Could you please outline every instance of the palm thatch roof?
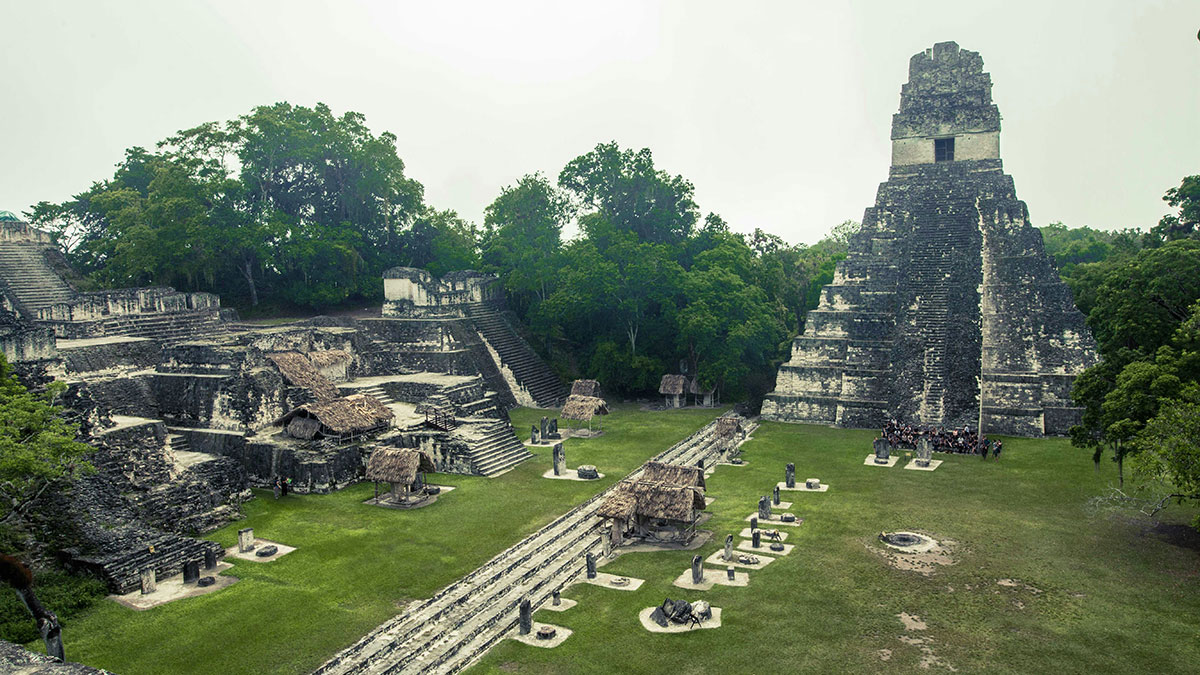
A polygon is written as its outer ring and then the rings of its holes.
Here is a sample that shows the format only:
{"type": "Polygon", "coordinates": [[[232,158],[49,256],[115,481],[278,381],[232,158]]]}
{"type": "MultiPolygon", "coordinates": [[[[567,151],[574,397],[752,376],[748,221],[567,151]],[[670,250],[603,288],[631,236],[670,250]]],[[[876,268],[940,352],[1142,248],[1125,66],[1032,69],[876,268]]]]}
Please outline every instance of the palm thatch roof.
{"type": "Polygon", "coordinates": [[[570,395],[588,396],[590,397],[603,398],[599,382],[595,380],[582,379],[574,381],[571,388],[570,395]]]}
{"type": "Polygon", "coordinates": [[[567,398],[562,410],[561,416],[566,419],[585,421],[591,420],[596,415],[606,415],[610,413],[605,400],[596,397],[577,395],[572,395],[567,398]]]}
{"type": "Polygon", "coordinates": [[[741,422],[739,417],[721,417],[717,419],[717,435],[722,438],[729,438],[734,436],[742,431],[741,422]]]}
{"type": "Polygon", "coordinates": [[[383,447],[373,451],[368,461],[366,476],[368,480],[406,485],[410,485],[416,481],[418,472],[431,472],[436,470],[433,461],[427,453],[414,449],[383,447]]]}
{"type": "MultiPolygon", "coordinates": [[[[296,408],[274,422],[278,425],[286,425],[290,434],[292,421],[298,418],[314,418],[320,425],[319,433],[323,435],[344,436],[369,432],[388,426],[394,416],[392,410],[373,397],[365,394],[356,394],[350,396],[303,405],[296,408]]],[[[316,437],[315,433],[307,438],[316,437]]]]}
{"type": "Polygon", "coordinates": [[[307,356],[313,367],[319,370],[330,366],[339,364],[350,361],[352,357],[350,353],[344,350],[338,349],[330,349],[314,352],[310,352],[307,356]]]}
{"type": "Polygon", "coordinates": [[[320,433],[321,423],[315,418],[298,416],[291,419],[286,425],[287,434],[295,438],[306,440],[312,440],[320,433]]]}
{"type": "Polygon", "coordinates": [[[692,487],[705,488],[704,472],[701,468],[694,466],[679,465],[650,461],[645,464],[641,480],[648,482],[660,482],[685,487],[692,487]]]}
{"type": "Polygon", "coordinates": [[[665,395],[683,395],[687,386],[687,377],[680,374],[666,374],[661,378],[659,393],[665,395]]]}
{"type": "Polygon", "coordinates": [[[339,394],[338,389],[315,368],[309,358],[299,352],[288,351],[267,354],[266,357],[274,363],[286,380],[292,385],[306,388],[312,392],[317,401],[325,401],[338,398],[339,394]]]}
{"type": "Polygon", "coordinates": [[[623,482],[616,487],[613,492],[598,508],[596,512],[598,516],[628,520],[635,515],[644,517],[689,522],[693,520],[696,511],[706,509],[706,500],[702,493],[697,489],[664,483],[641,480],[634,483],[623,482]]]}
{"type": "Polygon", "coordinates": [[[601,517],[620,519],[627,521],[631,519],[636,511],[636,497],[632,490],[632,483],[624,482],[616,486],[610,496],[598,507],[596,514],[601,517]]]}

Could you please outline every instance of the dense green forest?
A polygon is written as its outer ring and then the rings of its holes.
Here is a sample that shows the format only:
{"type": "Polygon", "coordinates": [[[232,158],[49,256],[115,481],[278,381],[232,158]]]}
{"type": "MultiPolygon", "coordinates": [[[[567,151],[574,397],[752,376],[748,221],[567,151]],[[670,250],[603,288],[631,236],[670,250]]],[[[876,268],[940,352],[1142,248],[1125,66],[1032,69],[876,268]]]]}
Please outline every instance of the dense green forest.
{"type": "Polygon", "coordinates": [[[615,394],[656,390],[660,375],[683,367],[728,396],[764,393],[771,385],[774,364],[843,256],[856,223],[844,222],[814,246],[792,245],[759,229],[749,236],[734,233],[716,213],[701,217],[690,181],[655,167],[651,152],[601,144],[567,163],[555,180],[536,172],[503,189],[487,209],[482,228],[425,203],[422,184],[406,176],[392,134],[373,135],[358,112],[336,116],[324,104],[309,108],[279,102],[224,123],[209,123],[174,134],[151,149],[130,148],[112,176],[61,203],[40,202],[29,214],[34,223],[55,233],[73,266],[99,287],[170,285],[180,290],[218,292],[224,303],[256,316],[379,304],[382,300],[381,271],[395,265],[422,267],[436,275],[469,267],[497,273],[504,281],[510,304],[536,343],[566,377],[598,377],[615,394]],[[574,225],[578,235],[565,240],[564,229],[574,225]]]}

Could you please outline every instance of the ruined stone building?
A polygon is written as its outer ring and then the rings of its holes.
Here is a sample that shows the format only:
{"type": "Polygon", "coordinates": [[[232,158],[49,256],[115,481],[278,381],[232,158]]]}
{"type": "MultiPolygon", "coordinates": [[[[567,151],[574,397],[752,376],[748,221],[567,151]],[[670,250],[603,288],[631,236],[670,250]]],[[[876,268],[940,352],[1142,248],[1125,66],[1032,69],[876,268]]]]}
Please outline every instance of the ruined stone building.
{"type": "Polygon", "coordinates": [[[515,434],[506,412],[517,405],[557,406],[566,395],[562,383],[516,332],[495,277],[467,271],[435,279],[424,271],[397,267],[384,274],[386,302],[378,317],[362,319],[322,317],[268,328],[242,323],[212,295],[155,288],[86,292],[49,236],[6,212],[0,219],[0,348],[26,384],[36,388],[54,379],[68,383],[67,413],[81,421],[83,439],[98,450],[90,458],[98,470],[68,490],[50,494],[44,507],[56,515],[45,539],[68,543],[60,552],[71,565],[93,571],[119,593],[138,587],[140,571],[153,568],[160,579],[178,573],[185,563],[224,555],[220,545],[194,537],[238,517],[240,501],[251,498],[250,486],[270,487],[276,478],[290,478],[295,493],[329,492],[364,479],[371,454],[381,449],[412,451],[429,460],[425,470],[496,476],[532,456],[515,434]]]}
{"type": "Polygon", "coordinates": [[[890,418],[931,425],[982,427],[985,432],[1031,436],[1065,433],[1080,415],[1069,396],[1074,377],[1097,360],[1093,338],[1044,250],[1040,232],[1030,225],[1026,205],[1017,198],[1012,177],[1004,173],[999,151],[1000,114],[991,97],[991,80],[979,55],[946,41],[913,56],[892,128],[892,162],[888,180],[879,186],[875,205],[866,210],[860,232],[852,238],[848,257],[837,265],[833,283],[823,288],[819,307],[809,313],[803,334],[794,340],[791,357],[778,371],[775,388],[761,408],[765,419],[856,427],[879,427],[890,418]]]}

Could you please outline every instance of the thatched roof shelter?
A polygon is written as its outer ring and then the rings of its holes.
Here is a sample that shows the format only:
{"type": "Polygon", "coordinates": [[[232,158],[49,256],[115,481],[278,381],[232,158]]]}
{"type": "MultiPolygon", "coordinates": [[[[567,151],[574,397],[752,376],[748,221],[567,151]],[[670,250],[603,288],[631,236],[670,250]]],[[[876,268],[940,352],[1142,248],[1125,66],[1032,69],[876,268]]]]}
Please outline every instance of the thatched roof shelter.
{"type": "Polygon", "coordinates": [[[622,483],[614,491],[612,495],[601,504],[596,513],[602,517],[617,518],[629,520],[634,516],[685,522],[692,522],[695,512],[706,508],[706,500],[702,493],[697,489],[664,483],[640,480],[635,483],[622,483]]]}
{"type": "Polygon", "coordinates": [[[590,421],[595,415],[606,415],[610,413],[605,400],[596,397],[576,395],[572,395],[567,398],[560,415],[565,419],[584,421],[590,421]]]}
{"type": "Polygon", "coordinates": [[[603,398],[599,382],[595,380],[581,379],[574,381],[571,388],[570,395],[575,396],[586,396],[590,397],[603,398]]]}
{"type": "Polygon", "coordinates": [[[717,435],[722,438],[730,438],[742,433],[741,418],[733,416],[727,417],[720,417],[716,420],[717,424],[717,435]]]}
{"type": "Polygon", "coordinates": [[[299,352],[288,351],[266,354],[267,358],[275,364],[287,382],[294,386],[304,387],[312,392],[317,401],[326,401],[338,398],[339,393],[336,387],[315,368],[309,358],[299,352]]]}
{"type": "Polygon", "coordinates": [[[276,425],[285,426],[289,435],[308,440],[319,437],[346,438],[386,428],[394,417],[392,410],[373,397],[365,394],[356,394],[349,396],[300,406],[275,421],[276,425]],[[314,428],[311,422],[296,422],[301,419],[313,420],[319,425],[314,428]]]}
{"type": "Polygon", "coordinates": [[[670,464],[660,462],[650,461],[645,464],[641,480],[648,482],[660,482],[683,487],[698,488],[705,488],[704,470],[696,466],[690,466],[670,464]]]}
{"type": "Polygon", "coordinates": [[[632,483],[624,482],[616,487],[608,498],[598,507],[596,514],[601,517],[619,519],[627,521],[631,520],[636,510],[637,503],[635,494],[632,489],[632,483]]]}
{"type": "Polygon", "coordinates": [[[715,391],[715,387],[705,387],[701,385],[698,378],[693,378],[688,380],[688,393],[702,396],[711,394],[715,391]]]}
{"type": "Polygon", "coordinates": [[[427,453],[414,449],[383,447],[373,451],[368,461],[365,477],[369,480],[404,485],[412,485],[416,480],[419,472],[431,472],[436,470],[435,464],[427,453]]]}
{"type": "Polygon", "coordinates": [[[673,396],[683,395],[687,388],[688,380],[686,376],[681,374],[665,374],[661,378],[659,393],[664,395],[673,396]]]}

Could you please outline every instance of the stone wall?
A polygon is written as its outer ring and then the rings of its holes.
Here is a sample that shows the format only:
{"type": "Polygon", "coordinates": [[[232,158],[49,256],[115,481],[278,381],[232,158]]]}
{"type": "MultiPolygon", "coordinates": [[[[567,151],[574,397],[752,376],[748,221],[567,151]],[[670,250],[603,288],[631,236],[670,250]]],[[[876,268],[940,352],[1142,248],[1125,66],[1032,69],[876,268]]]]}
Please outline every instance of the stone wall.
{"type": "Polygon", "coordinates": [[[384,317],[463,316],[462,306],[475,303],[502,303],[503,292],[496,276],[468,270],[449,273],[437,280],[427,270],[404,267],[394,267],[384,272],[384,290],[385,300],[382,312],[384,317]]]}

